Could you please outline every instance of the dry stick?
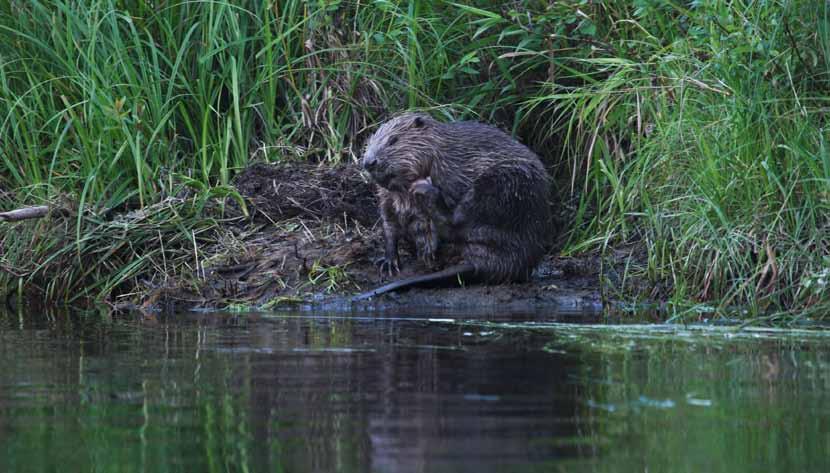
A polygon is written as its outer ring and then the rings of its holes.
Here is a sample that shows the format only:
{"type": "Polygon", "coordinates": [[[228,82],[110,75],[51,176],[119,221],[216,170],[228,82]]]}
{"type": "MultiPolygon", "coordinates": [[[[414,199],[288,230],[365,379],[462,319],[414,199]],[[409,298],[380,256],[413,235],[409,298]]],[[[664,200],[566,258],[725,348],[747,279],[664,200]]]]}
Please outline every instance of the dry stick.
{"type": "Polygon", "coordinates": [[[11,222],[20,220],[40,218],[46,215],[49,210],[49,206],[37,206],[33,207],[27,207],[5,212],[0,212],[0,222],[5,221],[11,222]]]}

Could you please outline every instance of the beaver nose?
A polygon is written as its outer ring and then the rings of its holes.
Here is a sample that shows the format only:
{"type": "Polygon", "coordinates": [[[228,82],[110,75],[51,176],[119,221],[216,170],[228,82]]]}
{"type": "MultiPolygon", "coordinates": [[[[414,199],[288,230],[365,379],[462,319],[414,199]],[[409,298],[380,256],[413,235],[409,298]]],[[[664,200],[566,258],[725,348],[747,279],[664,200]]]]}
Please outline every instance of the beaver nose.
{"type": "Polygon", "coordinates": [[[370,171],[376,167],[377,163],[377,158],[373,156],[369,155],[364,157],[363,162],[363,167],[368,171],[370,171]]]}

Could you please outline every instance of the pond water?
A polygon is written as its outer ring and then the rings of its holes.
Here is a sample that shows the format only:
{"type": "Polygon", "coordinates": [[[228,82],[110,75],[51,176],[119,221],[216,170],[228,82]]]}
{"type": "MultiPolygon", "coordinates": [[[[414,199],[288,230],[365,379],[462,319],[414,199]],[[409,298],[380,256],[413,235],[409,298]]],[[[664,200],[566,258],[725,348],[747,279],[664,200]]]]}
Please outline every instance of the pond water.
{"type": "Polygon", "coordinates": [[[192,313],[148,318],[140,316],[0,314],[0,471],[222,472],[227,471],[315,472],[517,472],[586,471],[687,472],[830,471],[830,336],[823,332],[745,331],[722,327],[604,326],[590,314],[442,314],[413,310],[406,313],[361,316],[287,313],[257,314],[192,313]]]}

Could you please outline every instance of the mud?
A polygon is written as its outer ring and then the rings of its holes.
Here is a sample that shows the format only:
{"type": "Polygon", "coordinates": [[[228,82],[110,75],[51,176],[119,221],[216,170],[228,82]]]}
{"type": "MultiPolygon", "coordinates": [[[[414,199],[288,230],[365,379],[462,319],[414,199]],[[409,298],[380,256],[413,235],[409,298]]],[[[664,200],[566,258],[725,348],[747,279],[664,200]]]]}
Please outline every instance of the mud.
{"type": "Polygon", "coordinates": [[[278,166],[261,163],[247,168],[235,178],[233,184],[252,206],[258,219],[275,222],[297,217],[308,219],[332,219],[339,220],[345,218],[356,221],[364,225],[372,225],[378,217],[378,208],[372,185],[356,166],[347,165],[334,167],[330,166],[301,163],[288,163],[278,166]]]}
{"type": "MultiPolygon", "coordinates": [[[[252,210],[250,219],[220,228],[214,246],[200,249],[204,260],[201,272],[188,282],[149,291],[137,303],[125,304],[124,308],[158,309],[241,308],[266,309],[284,306],[332,310],[375,309],[409,306],[455,309],[464,308],[516,310],[549,307],[592,310],[601,307],[599,258],[592,256],[573,258],[559,257],[553,252],[545,257],[529,282],[520,284],[455,286],[424,289],[420,288],[384,295],[374,300],[352,304],[350,296],[390,281],[388,275],[380,275],[374,262],[383,252],[383,236],[372,186],[355,166],[271,165],[258,164],[239,174],[234,183],[252,210]]],[[[405,246],[401,252],[402,271],[395,279],[428,271],[405,246]]]]}

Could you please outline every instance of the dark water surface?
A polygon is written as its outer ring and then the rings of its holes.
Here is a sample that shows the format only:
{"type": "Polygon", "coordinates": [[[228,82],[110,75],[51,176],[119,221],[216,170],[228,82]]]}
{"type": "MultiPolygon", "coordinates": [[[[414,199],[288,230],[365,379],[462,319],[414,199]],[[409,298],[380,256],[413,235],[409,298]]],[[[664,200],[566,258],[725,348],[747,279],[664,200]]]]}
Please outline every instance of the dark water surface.
{"type": "Polygon", "coordinates": [[[597,322],[586,316],[555,314],[452,316],[413,311],[409,314],[360,317],[289,314],[183,314],[155,319],[85,315],[0,314],[0,471],[192,472],[257,471],[286,472],[527,472],[586,471],[687,472],[830,471],[830,337],[821,332],[737,332],[733,329],[578,325],[575,320],[597,322]]]}

